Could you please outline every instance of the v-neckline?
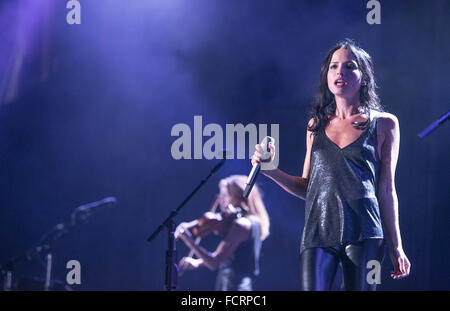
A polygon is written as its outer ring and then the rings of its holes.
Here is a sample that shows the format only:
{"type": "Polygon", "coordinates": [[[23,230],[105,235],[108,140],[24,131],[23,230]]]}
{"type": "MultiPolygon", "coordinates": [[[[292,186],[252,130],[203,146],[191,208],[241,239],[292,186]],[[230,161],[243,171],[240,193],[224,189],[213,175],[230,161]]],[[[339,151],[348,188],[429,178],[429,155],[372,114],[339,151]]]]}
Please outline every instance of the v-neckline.
{"type": "Polygon", "coordinates": [[[361,133],[355,140],[348,144],[343,147],[341,147],[337,144],[327,135],[325,127],[323,130],[324,134],[327,139],[328,140],[340,150],[343,150],[350,146],[354,144],[370,129],[370,125],[373,120],[369,123],[369,126],[364,130],[361,133]]]}

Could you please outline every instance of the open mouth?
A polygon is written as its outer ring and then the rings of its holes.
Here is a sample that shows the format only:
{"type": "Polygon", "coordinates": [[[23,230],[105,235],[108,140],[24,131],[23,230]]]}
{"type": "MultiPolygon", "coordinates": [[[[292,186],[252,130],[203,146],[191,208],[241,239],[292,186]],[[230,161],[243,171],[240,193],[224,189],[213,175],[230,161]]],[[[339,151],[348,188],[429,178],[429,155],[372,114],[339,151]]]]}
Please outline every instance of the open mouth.
{"type": "Polygon", "coordinates": [[[345,86],[348,84],[345,80],[341,79],[337,79],[335,82],[335,85],[340,87],[345,86]]]}

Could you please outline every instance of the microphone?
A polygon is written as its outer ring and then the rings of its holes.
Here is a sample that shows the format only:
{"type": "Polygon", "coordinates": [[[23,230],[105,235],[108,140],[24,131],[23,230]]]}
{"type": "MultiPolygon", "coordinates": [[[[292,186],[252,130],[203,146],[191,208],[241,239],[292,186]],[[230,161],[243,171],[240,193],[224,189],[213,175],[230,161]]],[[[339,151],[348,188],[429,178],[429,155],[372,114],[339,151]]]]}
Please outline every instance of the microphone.
{"type": "MultiPolygon", "coordinates": [[[[246,187],[244,191],[243,196],[244,198],[248,198],[249,195],[256,181],[256,180],[261,168],[261,163],[256,163],[258,164],[253,165],[252,169],[249,175],[246,183],[246,187]]],[[[271,157],[270,151],[268,147],[268,143],[274,144],[275,142],[274,138],[270,137],[271,136],[266,136],[262,141],[260,144],[263,153],[262,156],[262,160],[265,161],[269,160],[271,157]]]]}
{"type": "Polygon", "coordinates": [[[417,135],[421,138],[424,138],[445,122],[447,120],[450,118],[450,111],[447,112],[447,113],[442,116],[436,121],[431,124],[425,129],[420,133],[417,135]]]}
{"type": "Polygon", "coordinates": [[[105,199],[90,203],[82,205],[76,208],[75,211],[80,212],[86,211],[90,211],[102,206],[109,207],[107,206],[111,206],[117,203],[117,199],[114,197],[107,197],[105,199]]]}

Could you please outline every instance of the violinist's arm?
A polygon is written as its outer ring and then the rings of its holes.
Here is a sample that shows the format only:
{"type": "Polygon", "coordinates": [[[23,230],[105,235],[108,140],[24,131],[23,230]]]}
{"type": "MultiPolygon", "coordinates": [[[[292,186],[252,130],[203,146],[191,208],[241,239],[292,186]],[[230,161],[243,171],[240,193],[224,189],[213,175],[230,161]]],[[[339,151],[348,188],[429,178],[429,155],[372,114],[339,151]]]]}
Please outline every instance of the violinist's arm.
{"type": "MultiPolygon", "coordinates": [[[[192,220],[194,221],[186,222],[181,222],[176,228],[174,233],[175,239],[177,239],[181,238],[181,237],[185,231],[191,230],[191,228],[192,228],[198,224],[198,220],[192,220]]],[[[190,233],[189,231],[188,233],[190,233]]]]}
{"type": "Polygon", "coordinates": [[[183,222],[178,225],[176,231],[176,236],[180,230],[190,229],[198,224],[198,220],[193,220],[189,222],[183,222]]]}
{"type": "Polygon", "coordinates": [[[181,238],[190,249],[194,251],[195,255],[202,260],[201,265],[205,266],[211,270],[216,270],[222,262],[230,256],[235,251],[239,244],[249,238],[251,228],[251,224],[249,220],[245,218],[238,218],[233,222],[229,231],[225,238],[220,242],[215,251],[211,253],[199,245],[196,245],[192,235],[186,230],[181,236],[181,238]]]}

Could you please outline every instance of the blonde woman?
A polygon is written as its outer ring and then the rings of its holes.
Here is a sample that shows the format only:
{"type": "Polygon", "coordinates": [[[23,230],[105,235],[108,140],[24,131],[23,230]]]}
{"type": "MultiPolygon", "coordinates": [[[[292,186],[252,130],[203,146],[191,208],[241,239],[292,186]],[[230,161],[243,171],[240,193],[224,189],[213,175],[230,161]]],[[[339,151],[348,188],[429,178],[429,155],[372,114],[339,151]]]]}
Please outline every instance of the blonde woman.
{"type": "Polygon", "coordinates": [[[244,188],[247,177],[242,175],[233,175],[221,180],[219,184],[220,192],[217,199],[220,209],[219,213],[208,212],[204,215],[212,226],[209,226],[210,232],[224,237],[212,253],[195,243],[193,233],[198,225],[198,221],[193,221],[189,223],[181,223],[177,228],[175,236],[183,241],[193,252],[198,258],[185,257],[180,260],[179,270],[193,270],[203,266],[213,271],[218,269],[215,290],[228,291],[234,290],[241,291],[252,291],[255,277],[259,275],[259,258],[262,242],[269,234],[269,218],[259,190],[256,185],[247,199],[243,197],[244,188]]]}

